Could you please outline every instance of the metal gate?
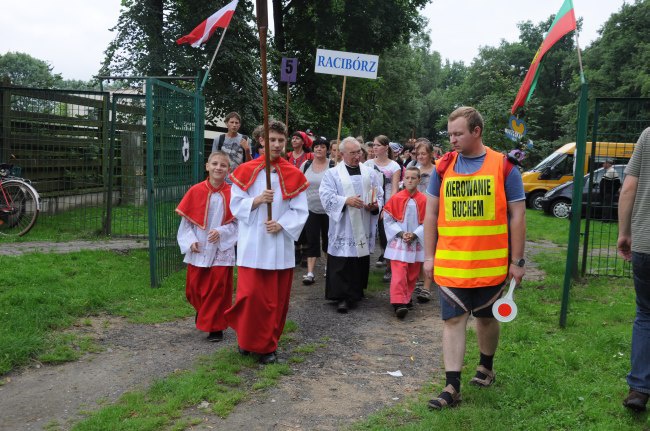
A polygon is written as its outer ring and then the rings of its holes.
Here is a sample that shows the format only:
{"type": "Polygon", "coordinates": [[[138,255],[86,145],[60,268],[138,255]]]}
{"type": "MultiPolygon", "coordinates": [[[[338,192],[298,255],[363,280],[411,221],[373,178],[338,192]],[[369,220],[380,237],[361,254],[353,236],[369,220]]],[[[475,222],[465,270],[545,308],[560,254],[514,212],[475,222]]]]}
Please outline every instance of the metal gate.
{"type": "Polygon", "coordinates": [[[176,240],[179,219],[174,210],[187,189],[202,177],[201,163],[203,159],[204,98],[198,93],[193,93],[153,78],[146,79],[146,170],[151,286],[157,286],[164,277],[182,267],[182,258],[176,240]]]}
{"type": "Polygon", "coordinates": [[[585,215],[582,263],[582,274],[630,277],[631,273],[630,265],[617,254],[616,243],[618,235],[617,213],[620,188],[624,179],[624,168],[632,154],[634,144],[644,129],[650,125],[650,98],[596,98],[593,121],[593,133],[591,145],[591,155],[589,161],[589,173],[585,179],[583,193],[583,211],[585,215]],[[602,164],[608,160],[612,162],[616,175],[606,175],[602,164]],[[604,146],[604,142],[611,143],[604,146]]]}

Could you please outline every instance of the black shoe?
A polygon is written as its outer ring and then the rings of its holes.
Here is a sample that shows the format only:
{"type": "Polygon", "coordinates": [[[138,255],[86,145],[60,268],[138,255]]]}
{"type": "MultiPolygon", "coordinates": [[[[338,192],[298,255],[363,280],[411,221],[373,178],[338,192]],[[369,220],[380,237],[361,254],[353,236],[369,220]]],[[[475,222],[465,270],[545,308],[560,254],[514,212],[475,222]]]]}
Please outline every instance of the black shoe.
{"type": "Polygon", "coordinates": [[[399,305],[395,305],[395,312],[396,316],[400,319],[402,319],[407,315],[408,311],[408,310],[407,306],[402,304],[397,304],[399,305]]]}
{"type": "Polygon", "coordinates": [[[249,356],[250,354],[250,352],[241,348],[242,347],[238,347],[238,352],[243,356],[249,356]]]}
{"type": "Polygon", "coordinates": [[[414,307],[413,301],[411,300],[405,305],[408,310],[412,310],[414,307]]]}
{"type": "Polygon", "coordinates": [[[416,287],[414,291],[415,296],[419,304],[420,303],[426,303],[430,301],[432,297],[432,296],[431,292],[421,287],[416,287]]]}
{"type": "Polygon", "coordinates": [[[276,363],[277,361],[277,357],[275,352],[271,352],[260,356],[259,358],[259,362],[264,365],[276,363]]]}
{"type": "Polygon", "coordinates": [[[342,300],[343,301],[339,301],[337,305],[337,312],[343,314],[347,313],[348,311],[348,305],[346,301],[342,300]]]}
{"type": "Polygon", "coordinates": [[[212,342],[219,342],[223,340],[223,331],[217,331],[215,332],[210,332],[208,336],[207,337],[207,341],[212,342]]]}
{"type": "Polygon", "coordinates": [[[642,393],[634,390],[630,389],[627,398],[623,401],[623,405],[627,408],[636,412],[641,412],[646,410],[646,405],[650,396],[649,394],[642,393]]]}

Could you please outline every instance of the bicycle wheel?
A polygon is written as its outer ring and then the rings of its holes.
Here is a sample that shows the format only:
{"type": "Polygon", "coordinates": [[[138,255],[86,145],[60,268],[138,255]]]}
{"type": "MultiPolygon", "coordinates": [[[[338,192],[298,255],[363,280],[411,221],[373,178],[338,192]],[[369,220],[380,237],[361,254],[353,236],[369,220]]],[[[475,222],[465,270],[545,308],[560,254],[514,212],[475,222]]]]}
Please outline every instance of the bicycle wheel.
{"type": "Polygon", "coordinates": [[[34,225],[38,216],[38,204],[37,197],[30,187],[24,182],[17,180],[8,180],[0,183],[0,235],[9,236],[21,236],[27,233],[34,225]]]}

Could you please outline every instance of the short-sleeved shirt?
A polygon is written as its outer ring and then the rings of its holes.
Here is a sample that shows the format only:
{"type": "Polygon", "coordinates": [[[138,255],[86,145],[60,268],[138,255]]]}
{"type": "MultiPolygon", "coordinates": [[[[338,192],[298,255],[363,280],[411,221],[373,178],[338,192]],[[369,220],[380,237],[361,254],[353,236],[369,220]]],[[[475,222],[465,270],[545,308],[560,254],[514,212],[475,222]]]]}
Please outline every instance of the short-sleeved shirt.
{"type": "Polygon", "coordinates": [[[321,201],[319,191],[320,185],[325,174],[329,168],[329,163],[321,172],[315,172],[313,169],[313,163],[305,170],[305,162],[300,168],[309,182],[309,186],[306,191],[309,211],[318,214],[326,214],[321,201]]]}
{"type": "MultiPolygon", "coordinates": [[[[513,202],[525,200],[525,194],[521,174],[515,166],[510,172],[505,181],[505,188],[506,198],[508,202],[513,202]]],[[[450,166],[449,169],[454,169],[454,172],[461,174],[472,174],[478,171],[482,167],[486,154],[476,157],[466,157],[459,153],[454,167],[450,166]]],[[[432,173],[426,193],[434,197],[440,197],[440,189],[442,180],[436,169],[432,173]]]]}
{"type": "Polygon", "coordinates": [[[631,225],[632,241],[631,247],[632,251],[646,254],[650,254],[650,226],[647,215],[650,211],[650,128],[646,128],[641,135],[636,145],[632,156],[625,170],[625,174],[633,176],[638,178],[638,182],[632,214],[632,221],[631,225]]]}
{"type": "Polygon", "coordinates": [[[238,133],[236,137],[231,137],[226,134],[222,147],[219,150],[218,145],[219,137],[214,138],[212,150],[214,152],[218,150],[222,151],[228,155],[230,162],[230,170],[232,171],[245,161],[245,153],[243,148],[240,143],[243,139],[243,135],[238,133]]]}
{"type": "Polygon", "coordinates": [[[393,193],[392,188],[392,178],[395,172],[401,170],[401,166],[396,162],[392,159],[386,166],[381,166],[376,163],[375,159],[370,159],[363,163],[367,166],[374,169],[375,167],[383,174],[384,178],[384,196],[385,202],[391,197],[393,193]]]}

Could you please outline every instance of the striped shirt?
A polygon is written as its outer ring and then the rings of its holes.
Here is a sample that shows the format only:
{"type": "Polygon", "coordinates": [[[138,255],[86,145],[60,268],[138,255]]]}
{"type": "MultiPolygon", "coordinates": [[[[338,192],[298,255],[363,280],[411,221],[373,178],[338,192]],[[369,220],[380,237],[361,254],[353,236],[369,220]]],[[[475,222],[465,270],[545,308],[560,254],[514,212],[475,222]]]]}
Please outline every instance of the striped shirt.
{"type": "Polygon", "coordinates": [[[633,154],[625,170],[625,175],[631,175],[638,178],[638,182],[632,214],[632,222],[631,226],[632,240],[631,248],[634,252],[650,254],[650,224],[647,216],[650,212],[650,127],[644,130],[635,146],[633,154]]]}

